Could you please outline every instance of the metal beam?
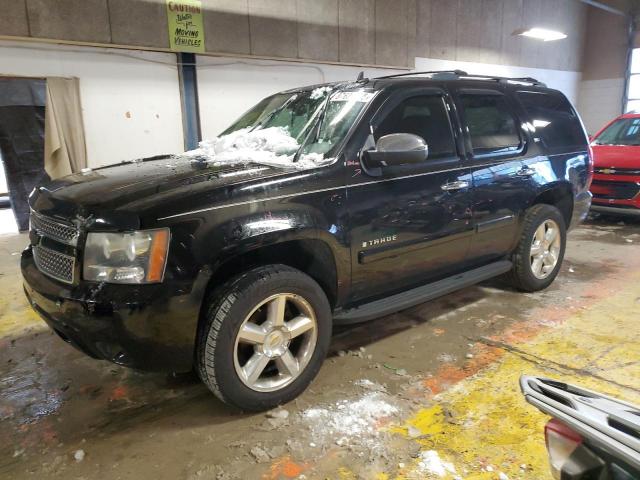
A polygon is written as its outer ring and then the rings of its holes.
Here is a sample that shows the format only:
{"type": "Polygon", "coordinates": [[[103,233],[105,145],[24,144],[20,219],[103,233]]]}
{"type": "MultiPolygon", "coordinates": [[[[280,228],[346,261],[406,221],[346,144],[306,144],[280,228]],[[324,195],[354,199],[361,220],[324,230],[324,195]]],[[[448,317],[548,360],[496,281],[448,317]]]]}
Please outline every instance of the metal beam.
{"type": "Polygon", "coordinates": [[[608,5],[599,1],[591,0],[579,0],[584,3],[591,6],[613,14],[624,16],[629,16],[629,13],[623,11],[608,5]]]}
{"type": "Polygon", "coordinates": [[[179,83],[181,98],[182,115],[183,123],[184,145],[186,150],[190,150],[195,149],[202,138],[201,133],[198,93],[196,63],[196,56],[192,53],[177,53],[177,61],[179,76],[179,83]]]}

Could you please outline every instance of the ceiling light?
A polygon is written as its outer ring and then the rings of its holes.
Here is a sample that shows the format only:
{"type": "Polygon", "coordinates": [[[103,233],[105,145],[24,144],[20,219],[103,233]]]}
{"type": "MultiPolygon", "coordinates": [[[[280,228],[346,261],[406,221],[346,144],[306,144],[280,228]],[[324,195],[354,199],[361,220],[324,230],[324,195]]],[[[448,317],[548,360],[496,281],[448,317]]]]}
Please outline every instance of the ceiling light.
{"type": "Polygon", "coordinates": [[[513,35],[517,35],[524,36],[541,40],[545,41],[545,42],[549,41],[560,40],[568,37],[562,32],[535,27],[533,28],[519,29],[513,32],[513,35]]]}

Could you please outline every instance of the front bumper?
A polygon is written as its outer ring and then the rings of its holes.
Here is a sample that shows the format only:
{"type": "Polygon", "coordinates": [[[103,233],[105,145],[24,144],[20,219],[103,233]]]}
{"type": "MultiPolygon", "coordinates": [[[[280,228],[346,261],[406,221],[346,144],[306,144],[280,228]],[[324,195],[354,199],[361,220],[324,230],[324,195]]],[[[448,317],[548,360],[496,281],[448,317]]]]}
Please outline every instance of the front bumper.
{"type": "Polygon", "coordinates": [[[604,205],[596,204],[594,203],[591,208],[591,210],[596,212],[617,215],[624,215],[629,216],[640,217],[640,207],[611,206],[610,204],[604,205]]]}
{"type": "Polygon", "coordinates": [[[92,357],[143,370],[183,372],[192,369],[197,327],[201,303],[207,281],[202,278],[190,285],[173,284],[169,282],[152,285],[119,285],[102,283],[84,282],[78,285],[67,285],[47,277],[38,270],[34,263],[32,250],[30,246],[22,253],[21,266],[26,296],[34,309],[61,338],[92,357]]]}
{"type": "Polygon", "coordinates": [[[592,210],[607,213],[633,215],[640,211],[640,176],[634,175],[595,174],[591,188],[591,190],[594,196],[593,201],[592,210]]]}

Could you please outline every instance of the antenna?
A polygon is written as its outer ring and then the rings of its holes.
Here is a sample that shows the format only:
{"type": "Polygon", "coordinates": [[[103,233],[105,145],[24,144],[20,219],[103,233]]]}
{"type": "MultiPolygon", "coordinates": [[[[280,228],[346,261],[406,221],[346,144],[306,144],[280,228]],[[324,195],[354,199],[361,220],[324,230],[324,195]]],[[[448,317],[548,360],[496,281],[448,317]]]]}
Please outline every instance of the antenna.
{"type": "Polygon", "coordinates": [[[360,71],[357,77],[356,81],[358,82],[364,80],[364,71],[360,71]]]}

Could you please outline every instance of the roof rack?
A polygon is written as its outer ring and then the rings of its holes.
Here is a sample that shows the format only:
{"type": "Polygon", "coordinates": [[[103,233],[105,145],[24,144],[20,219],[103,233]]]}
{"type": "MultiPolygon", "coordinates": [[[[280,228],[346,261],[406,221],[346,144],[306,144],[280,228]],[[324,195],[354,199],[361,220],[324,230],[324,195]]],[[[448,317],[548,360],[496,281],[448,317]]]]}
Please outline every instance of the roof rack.
{"type": "Polygon", "coordinates": [[[396,74],[388,75],[387,76],[375,77],[375,79],[383,79],[401,77],[405,76],[424,75],[449,75],[458,77],[463,76],[468,76],[467,72],[460,70],[441,70],[439,71],[415,71],[396,74]]]}
{"type": "Polygon", "coordinates": [[[374,78],[377,79],[385,79],[409,76],[425,75],[429,75],[434,79],[441,80],[445,80],[465,78],[473,78],[491,80],[503,83],[514,82],[526,83],[538,86],[546,87],[546,84],[532,77],[506,77],[470,74],[461,70],[443,70],[439,71],[422,71],[408,72],[379,77],[374,78]]]}

